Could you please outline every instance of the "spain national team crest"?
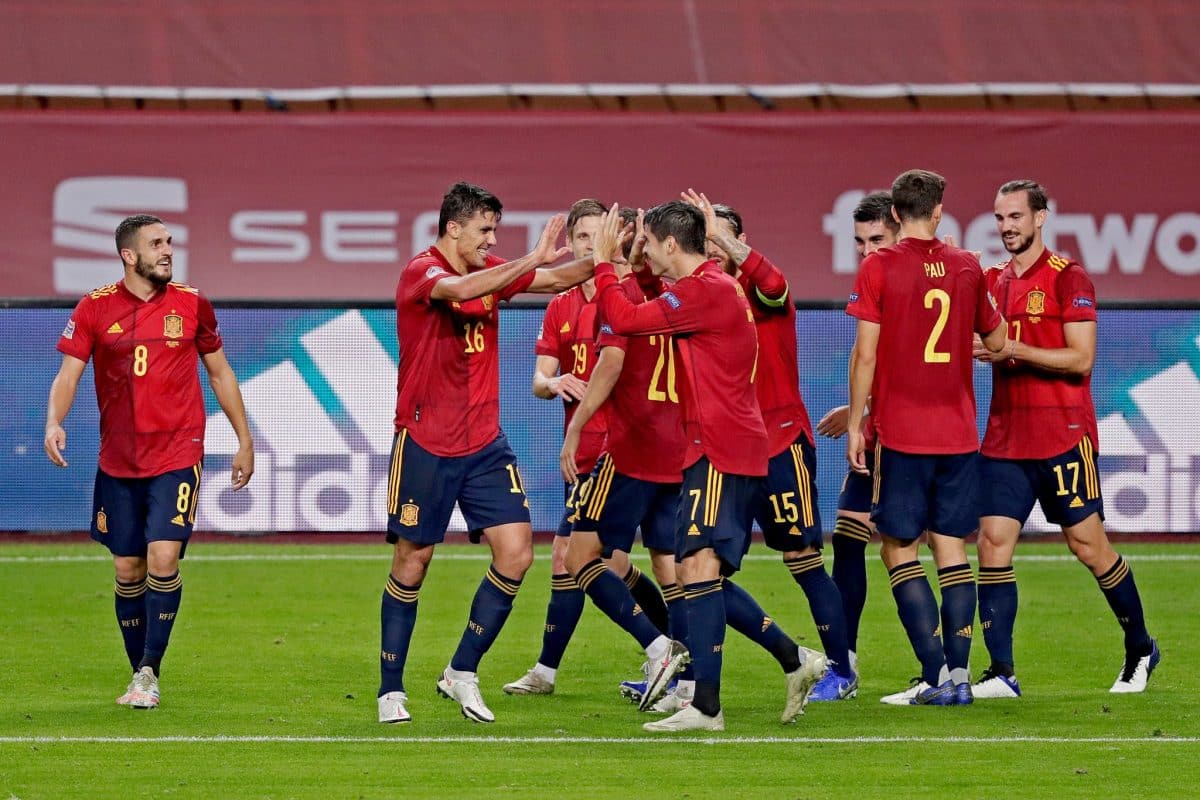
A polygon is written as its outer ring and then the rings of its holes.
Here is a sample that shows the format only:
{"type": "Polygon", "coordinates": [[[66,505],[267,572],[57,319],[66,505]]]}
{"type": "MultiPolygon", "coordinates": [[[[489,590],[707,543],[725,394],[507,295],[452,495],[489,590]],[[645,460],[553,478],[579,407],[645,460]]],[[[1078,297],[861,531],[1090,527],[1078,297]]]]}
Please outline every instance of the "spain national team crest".
{"type": "Polygon", "coordinates": [[[1027,297],[1026,314],[1035,316],[1043,314],[1045,310],[1045,292],[1039,290],[1035,290],[1028,293],[1027,297]]]}
{"type": "Polygon", "coordinates": [[[177,339],[183,336],[184,329],[182,316],[175,314],[169,314],[164,317],[164,323],[163,336],[167,338],[177,339]]]}
{"type": "Polygon", "coordinates": [[[107,515],[103,510],[98,510],[96,517],[96,527],[98,532],[102,534],[108,534],[107,515]]]}
{"type": "Polygon", "coordinates": [[[406,503],[401,506],[399,521],[402,525],[412,527],[418,525],[419,510],[419,506],[412,503],[406,503]]]}

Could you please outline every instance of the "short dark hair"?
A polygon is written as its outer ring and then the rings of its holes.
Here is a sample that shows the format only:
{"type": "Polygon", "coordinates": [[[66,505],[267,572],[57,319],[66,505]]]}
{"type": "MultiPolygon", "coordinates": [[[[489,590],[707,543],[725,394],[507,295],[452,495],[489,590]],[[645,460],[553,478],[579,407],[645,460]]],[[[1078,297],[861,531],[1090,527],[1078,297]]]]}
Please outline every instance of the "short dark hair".
{"type": "Polygon", "coordinates": [[[682,201],[673,201],[653,207],[645,213],[644,220],[645,228],[661,241],[670,236],[674,238],[684,252],[701,255],[705,254],[706,227],[703,214],[698,208],[682,201]]]}
{"type": "Polygon", "coordinates": [[[879,221],[883,222],[885,226],[894,231],[900,227],[892,215],[892,197],[890,192],[884,191],[874,191],[864,196],[853,211],[853,221],[859,223],[867,223],[879,221]]]}
{"type": "Polygon", "coordinates": [[[998,194],[1009,194],[1021,191],[1026,191],[1031,210],[1035,212],[1048,209],[1048,200],[1045,188],[1035,181],[1026,179],[1008,181],[999,188],[998,194]]]}
{"type": "Polygon", "coordinates": [[[724,204],[713,204],[712,208],[717,217],[724,219],[730,223],[733,229],[735,236],[740,236],[743,232],[742,218],[739,212],[731,206],[724,204]]]}
{"type": "Polygon", "coordinates": [[[892,202],[897,214],[902,221],[925,219],[931,218],[935,207],[942,202],[946,181],[941,175],[927,170],[916,169],[904,172],[895,179],[892,186],[892,202]]]}
{"type": "Polygon", "coordinates": [[[439,217],[438,237],[445,235],[449,221],[465,223],[477,212],[485,213],[492,212],[499,218],[502,212],[502,204],[496,196],[480,186],[461,181],[451,186],[443,197],[439,217]]]}
{"type": "Polygon", "coordinates": [[[118,255],[122,249],[130,248],[138,230],[146,226],[154,224],[163,224],[163,220],[154,215],[144,214],[139,214],[125,218],[120,222],[115,231],[115,241],[118,255]]]}
{"type": "Polygon", "coordinates": [[[607,213],[607,209],[599,200],[592,198],[584,198],[573,203],[569,210],[566,222],[566,233],[569,239],[572,235],[575,226],[581,219],[592,216],[602,216],[607,213]]]}

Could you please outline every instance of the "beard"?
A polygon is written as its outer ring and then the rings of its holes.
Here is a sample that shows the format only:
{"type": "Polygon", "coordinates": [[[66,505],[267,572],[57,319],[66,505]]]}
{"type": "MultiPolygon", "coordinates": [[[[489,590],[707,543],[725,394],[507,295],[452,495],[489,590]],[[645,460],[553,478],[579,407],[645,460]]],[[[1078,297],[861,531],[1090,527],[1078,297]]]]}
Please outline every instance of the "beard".
{"type": "Polygon", "coordinates": [[[1004,247],[1011,255],[1018,255],[1025,252],[1031,247],[1034,238],[1031,234],[1030,236],[1018,236],[1013,242],[1004,241],[1004,247]]]}
{"type": "Polygon", "coordinates": [[[172,278],[171,267],[171,263],[167,262],[168,270],[165,276],[156,272],[157,262],[147,262],[139,258],[134,270],[139,276],[144,278],[156,286],[160,287],[170,283],[172,278]]]}

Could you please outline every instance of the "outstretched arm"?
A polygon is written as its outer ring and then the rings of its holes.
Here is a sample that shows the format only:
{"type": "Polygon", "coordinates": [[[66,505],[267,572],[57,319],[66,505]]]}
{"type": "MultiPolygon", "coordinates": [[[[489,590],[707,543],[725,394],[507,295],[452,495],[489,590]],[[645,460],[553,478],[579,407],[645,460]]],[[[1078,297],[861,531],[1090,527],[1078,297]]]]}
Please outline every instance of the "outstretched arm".
{"type": "Polygon", "coordinates": [[[556,243],[565,225],[565,217],[560,214],[549,219],[535,249],[525,256],[493,267],[464,275],[458,275],[442,278],[430,289],[430,296],[433,300],[463,302],[500,291],[525,274],[541,266],[552,263],[568,252],[569,248],[557,248],[556,243]]]}

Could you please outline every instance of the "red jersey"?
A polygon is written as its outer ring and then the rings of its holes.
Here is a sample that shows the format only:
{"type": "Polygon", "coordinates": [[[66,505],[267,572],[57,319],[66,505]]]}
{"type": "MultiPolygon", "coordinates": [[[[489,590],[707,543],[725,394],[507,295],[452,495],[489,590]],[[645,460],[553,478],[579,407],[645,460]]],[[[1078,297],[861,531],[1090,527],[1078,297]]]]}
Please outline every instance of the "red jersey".
{"type": "Polygon", "coordinates": [[[988,334],[1003,322],[989,293],[978,261],[969,252],[939,242],[909,237],[864,259],[846,310],[851,316],[881,325],[875,374],[871,392],[871,413],[880,443],[892,450],[917,454],[952,454],[972,452],[979,448],[974,399],[972,345],[973,333],[988,334]]]}
{"type": "Polygon", "coordinates": [[[596,269],[596,282],[603,319],[619,335],[673,334],[673,349],[681,385],[678,392],[683,416],[686,445],[684,469],[706,455],[714,468],[722,473],[764,477],[767,472],[767,438],[754,387],[758,345],[752,312],[741,285],[710,259],[651,301],[635,305],[618,286],[612,265],[602,264],[596,269]]]}
{"type": "Polygon", "coordinates": [[[96,391],[100,414],[99,468],[109,475],[121,478],[146,478],[191,466],[202,461],[206,416],[197,367],[198,356],[218,351],[222,345],[212,304],[192,287],[172,282],[144,302],[119,282],[92,291],[78,303],[56,347],[60,352],[84,361],[93,360],[96,391]]]}
{"type": "Polygon", "coordinates": [[[815,444],[811,422],[799,389],[795,307],[790,298],[786,278],[771,262],[754,250],[742,265],[738,280],[749,300],[757,330],[759,354],[755,384],[757,397],[768,436],[768,455],[773,456],[785,451],[803,431],[810,444],[815,444]]]}
{"type": "MultiPolygon", "coordinates": [[[[396,293],[399,358],[395,431],[407,428],[411,437],[424,449],[438,456],[452,457],[475,453],[494,440],[499,433],[498,304],[527,289],[536,274],[530,271],[499,292],[461,303],[432,300],[432,288],[443,279],[459,275],[434,246],[414,257],[401,272],[396,293]]],[[[504,260],[488,255],[485,267],[468,269],[472,272],[502,264],[504,260]]]]}
{"type": "MultiPolygon", "coordinates": [[[[601,324],[598,348],[615,347],[625,352],[622,370],[606,403],[610,413],[606,450],[613,460],[616,471],[627,476],[658,483],[676,483],[681,480],[685,448],[683,424],[680,410],[675,353],[670,335],[662,334],[629,337],[616,334],[606,322],[601,324]]],[[[635,277],[629,275],[617,284],[631,303],[640,304],[647,301],[647,296],[635,277]]]]}
{"type": "MultiPolygon", "coordinates": [[[[596,343],[597,327],[597,305],[586,298],[582,286],[576,286],[554,297],[547,306],[535,348],[536,354],[558,359],[560,374],[572,374],[584,381],[589,381],[599,352],[596,343]]],[[[582,474],[590,473],[603,450],[607,426],[607,408],[602,405],[584,426],[576,455],[576,468],[582,474]]],[[[564,402],[564,428],[569,425],[579,405],[576,401],[564,402]]]]}
{"type": "MultiPolygon", "coordinates": [[[[995,362],[992,400],[982,451],[986,456],[1009,459],[1043,459],[1061,454],[1075,447],[1086,433],[1094,445],[1098,448],[1097,422],[1090,390],[1090,376],[1074,376],[1051,373],[1020,361],[995,362]]],[[[1097,321],[1094,286],[1082,266],[1048,250],[1019,278],[1011,263],[985,272],[987,283],[1009,323],[1009,337],[1032,346],[1049,349],[1065,348],[1064,323],[1097,321]]]]}

